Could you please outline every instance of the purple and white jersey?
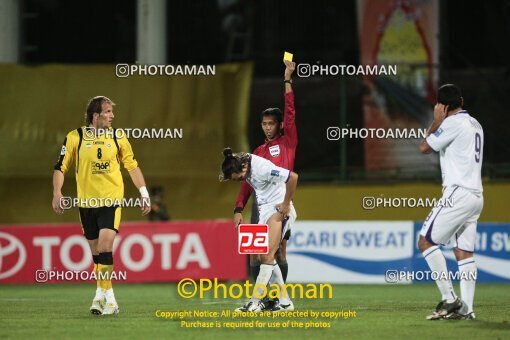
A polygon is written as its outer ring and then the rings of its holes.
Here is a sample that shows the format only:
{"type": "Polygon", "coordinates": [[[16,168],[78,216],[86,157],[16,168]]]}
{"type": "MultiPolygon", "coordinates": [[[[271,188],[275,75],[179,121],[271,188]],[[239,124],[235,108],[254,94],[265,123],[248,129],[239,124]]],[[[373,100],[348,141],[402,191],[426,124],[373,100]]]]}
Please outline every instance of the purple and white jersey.
{"type": "Polygon", "coordinates": [[[446,118],[435,132],[427,137],[426,141],[431,148],[440,154],[440,162],[442,175],[443,187],[448,188],[456,185],[470,190],[476,192],[483,192],[481,176],[481,169],[482,165],[484,136],[482,127],[476,119],[470,116],[466,110],[462,110],[453,115],[446,118]]]}
{"type": "Polygon", "coordinates": [[[251,165],[250,172],[246,180],[254,190],[256,194],[258,204],[263,205],[271,203],[275,204],[283,203],[286,192],[286,183],[290,176],[290,171],[275,165],[270,161],[266,159],[253,154],[251,154],[251,165]]]}

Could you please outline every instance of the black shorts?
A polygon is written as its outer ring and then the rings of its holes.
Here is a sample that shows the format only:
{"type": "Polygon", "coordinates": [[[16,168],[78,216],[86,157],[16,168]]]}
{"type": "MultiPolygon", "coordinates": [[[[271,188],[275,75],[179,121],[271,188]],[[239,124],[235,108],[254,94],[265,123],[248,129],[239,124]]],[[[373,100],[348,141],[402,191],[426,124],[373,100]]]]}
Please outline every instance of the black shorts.
{"type": "Polygon", "coordinates": [[[114,230],[118,232],[121,216],[121,207],[100,207],[98,208],[79,208],[79,214],[84,236],[89,240],[94,240],[98,238],[100,229],[106,228],[114,230]]]}

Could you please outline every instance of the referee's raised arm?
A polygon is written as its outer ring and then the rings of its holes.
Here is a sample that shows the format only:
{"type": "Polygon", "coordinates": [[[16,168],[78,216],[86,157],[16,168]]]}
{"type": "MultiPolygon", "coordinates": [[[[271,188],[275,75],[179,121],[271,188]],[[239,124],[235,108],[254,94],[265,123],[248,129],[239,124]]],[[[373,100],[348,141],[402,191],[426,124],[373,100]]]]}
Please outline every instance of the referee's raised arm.
{"type": "Polygon", "coordinates": [[[294,148],[298,145],[298,137],[296,125],[295,121],[296,113],[294,99],[294,93],[292,87],[292,80],[291,78],[296,66],[295,62],[284,60],[286,67],[284,75],[285,93],[285,102],[283,127],[285,132],[285,135],[288,140],[290,146],[294,148]]]}

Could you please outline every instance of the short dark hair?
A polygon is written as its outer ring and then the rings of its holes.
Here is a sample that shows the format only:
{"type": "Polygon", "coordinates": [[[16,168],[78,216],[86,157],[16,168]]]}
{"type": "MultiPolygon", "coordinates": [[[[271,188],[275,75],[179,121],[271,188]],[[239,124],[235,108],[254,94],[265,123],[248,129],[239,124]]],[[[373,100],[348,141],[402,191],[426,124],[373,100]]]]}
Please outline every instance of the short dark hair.
{"type": "Polygon", "coordinates": [[[281,123],[283,120],[283,115],[282,111],[278,108],[269,108],[262,111],[261,115],[262,119],[264,117],[271,116],[275,117],[278,123],[281,123]]]}
{"type": "Polygon", "coordinates": [[[242,172],[244,166],[249,163],[251,159],[251,155],[247,153],[239,153],[233,154],[232,149],[228,147],[223,150],[224,160],[222,164],[220,176],[219,177],[220,181],[226,181],[231,179],[233,173],[237,173],[242,172]]]}
{"type": "Polygon", "coordinates": [[[462,96],[461,91],[458,87],[453,84],[445,84],[438,89],[438,103],[448,106],[448,111],[458,108],[462,106],[462,96]]]}
{"type": "Polygon", "coordinates": [[[104,103],[108,103],[114,106],[115,104],[112,100],[105,96],[96,96],[89,100],[86,111],[85,119],[85,123],[87,126],[92,123],[94,113],[101,113],[102,111],[102,104],[104,103]]]}

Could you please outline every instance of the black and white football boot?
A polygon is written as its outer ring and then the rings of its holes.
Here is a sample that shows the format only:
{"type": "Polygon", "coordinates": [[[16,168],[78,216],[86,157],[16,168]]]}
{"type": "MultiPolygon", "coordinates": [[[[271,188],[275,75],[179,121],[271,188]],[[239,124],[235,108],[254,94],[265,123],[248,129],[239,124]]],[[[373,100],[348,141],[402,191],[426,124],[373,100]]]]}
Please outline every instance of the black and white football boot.
{"type": "Polygon", "coordinates": [[[252,301],[250,300],[243,306],[235,309],[234,311],[237,312],[253,312],[257,313],[262,311],[263,310],[265,306],[263,302],[259,300],[260,301],[252,301]]]}
{"type": "Polygon", "coordinates": [[[447,300],[442,300],[437,306],[435,312],[425,318],[428,320],[439,320],[450,314],[457,312],[463,307],[463,303],[461,299],[457,297],[453,302],[449,303],[448,304],[447,300]]]}
{"type": "Polygon", "coordinates": [[[445,320],[475,320],[476,318],[474,312],[469,313],[467,314],[463,314],[455,312],[444,317],[445,320]]]}
{"type": "Polygon", "coordinates": [[[283,303],[279,302],[273,307],[271,309],[272,312],[281,312],[290,311],[294,311],[294,307],[293,302],[289,300],[290,301],[286,304],[281,304],[283,303]]]}
{"type": "Polygon", "coordinates": [[[260,301],[264,304],[264,308],[263,311],[271,311],[273,307],[274,307],[279,303],[279,299],[278,298],[272,299],[266,297],[260,301]]]}

